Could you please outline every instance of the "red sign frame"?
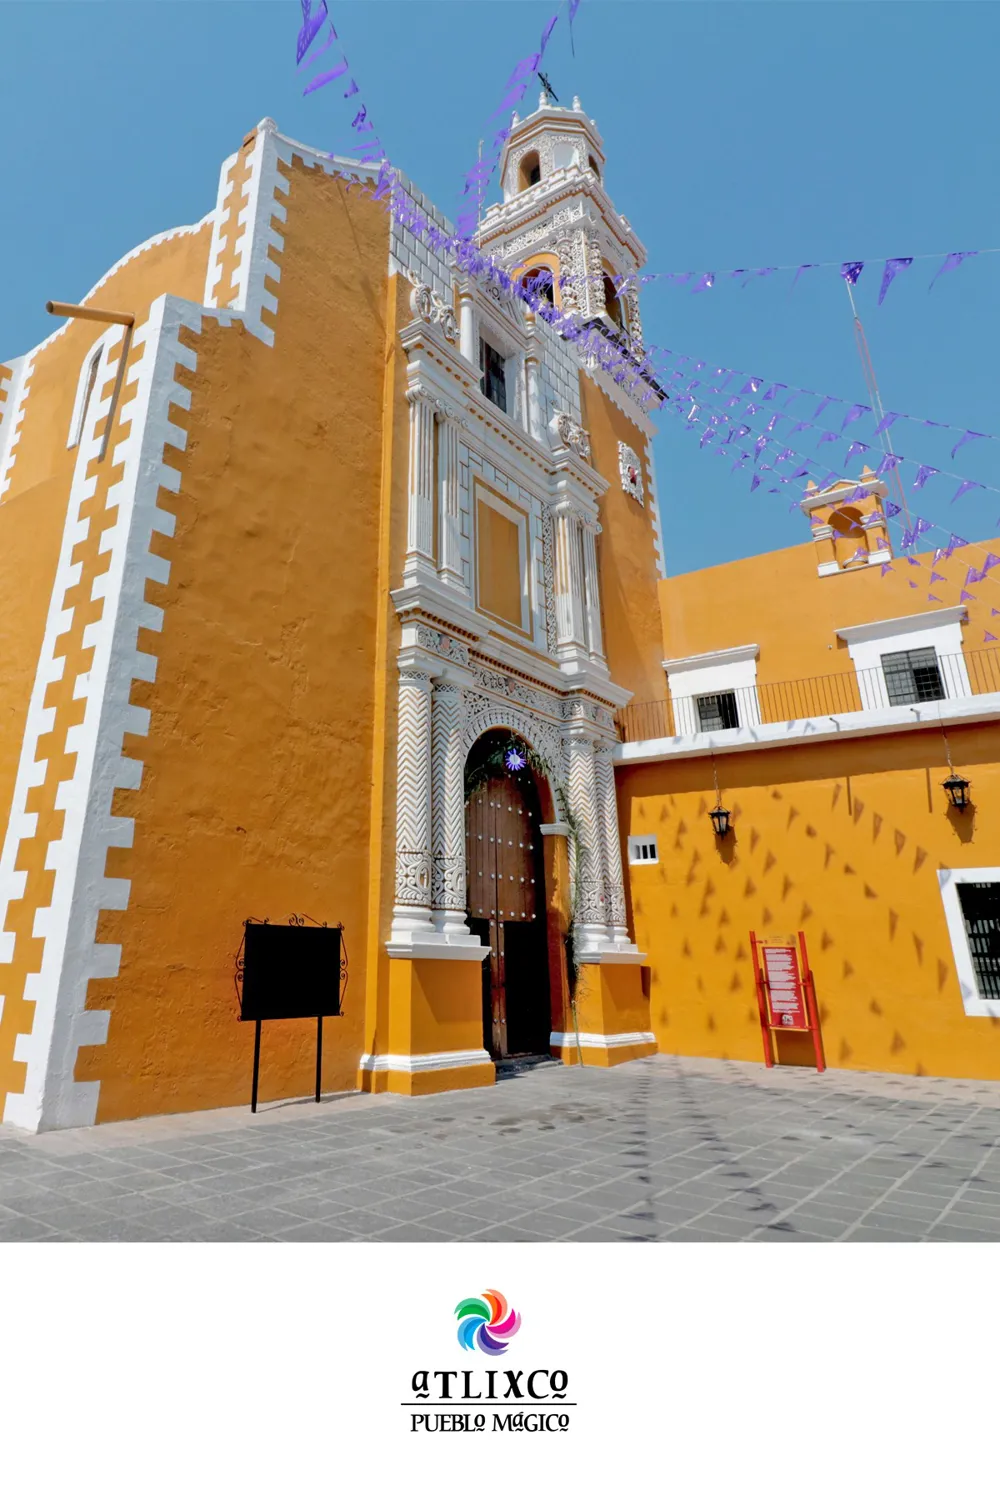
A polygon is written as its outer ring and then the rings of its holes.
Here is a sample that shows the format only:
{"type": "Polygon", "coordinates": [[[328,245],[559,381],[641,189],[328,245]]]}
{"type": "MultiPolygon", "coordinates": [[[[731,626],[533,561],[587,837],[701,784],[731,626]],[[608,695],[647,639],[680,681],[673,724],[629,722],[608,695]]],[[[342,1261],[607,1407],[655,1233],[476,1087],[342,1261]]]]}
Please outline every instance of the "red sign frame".
{"type": "Polygon", "coordinates": [[[751,932],[750,936],[765,1063],[768,1068],[775,1063],[773,1035],[776,1031],[812,1035],[817,1072],[825,1070],[814,980],[809,964],[804,933],[798,932],[798,951],[793,943],[771,943],[751,932]]]}

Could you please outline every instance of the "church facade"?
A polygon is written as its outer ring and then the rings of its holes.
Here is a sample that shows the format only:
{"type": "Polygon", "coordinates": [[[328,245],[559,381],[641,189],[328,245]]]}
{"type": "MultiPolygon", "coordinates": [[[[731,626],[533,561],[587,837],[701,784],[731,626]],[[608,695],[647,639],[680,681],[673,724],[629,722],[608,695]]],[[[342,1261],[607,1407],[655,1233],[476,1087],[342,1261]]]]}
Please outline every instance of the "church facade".
{"type": "MultiPolygon", "coordinates": [[[[629,928],[613,763],[621,707],[660,692],[662,550],[647,410],[518,300],[455,270],[328,161],[262,122],[222,167],[217,203],[200,223],[156,237],[121,260],[42,346],[0,368],[0,569],[5,600],[0,791],[7,827],[0,862],[0,1107],[4,1121],[33,1130],[246,1101],[252,1028],[240,1024],[234,972],[245,919],[341,923],[348,963],[342,1015],[327,1024],[322,1087],[419,1092],[492,1083],[498,1059],[528,1051],[604,1065],[654,1051],[645,960],[629,928]]],[[[502,165],[503,202],[485,214],[479,240],[499,263],[641,352],[638,297],[616,298],[614,279],[641,267],[645,249],[606,193],[601,136],[581,108],[554,108],[546,99],[510,135],[502,165]]],[[[265,1027],[260,1096],[299,1096],[311,1088],[314,1025],[287,1019],[265,1027]]],[[[433,223],[447,223],[410,183],[405,187],[433,223]]]]}

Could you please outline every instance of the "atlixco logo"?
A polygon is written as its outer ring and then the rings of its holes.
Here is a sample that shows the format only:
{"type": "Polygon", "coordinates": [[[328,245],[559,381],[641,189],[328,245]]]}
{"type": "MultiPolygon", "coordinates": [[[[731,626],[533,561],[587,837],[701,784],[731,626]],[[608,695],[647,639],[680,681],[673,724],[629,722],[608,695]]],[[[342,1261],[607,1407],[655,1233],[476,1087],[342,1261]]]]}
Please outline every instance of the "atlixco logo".
{"type": "MultiPolygon", "coordinates": [[[[567,1400],[568,1376],[566,1370],[493,1368],[480,1369],[415,1371],[411,1384],[413,1399],[400,1404],[410,1410],[411,1432],[563,1432],[569,1430],[569,1412],[550,1408],[573,1406],[577,1403],[567,1400]]],[[[521,1327],[521,1318],[501,1293],[490,1288],[481,1294],[462,1298],[453,1312],[458,1321],[457,1338],[461,1349],[497,1359],[507,1353],[510,1341],[521,1327]]]]}
{"type": "Polygon", "coordinates": [[[455,1316],[459,1319],[458,1344],[471,1352],[476,1350],[489,1355],[498,1356],[506,1352],[507,1342],[520,1328],[520,1315],[509,1308],[506,1300],[501,1293],[488,1289],[482,1296],[463,1299],[455,1309],[455,1316]]]}

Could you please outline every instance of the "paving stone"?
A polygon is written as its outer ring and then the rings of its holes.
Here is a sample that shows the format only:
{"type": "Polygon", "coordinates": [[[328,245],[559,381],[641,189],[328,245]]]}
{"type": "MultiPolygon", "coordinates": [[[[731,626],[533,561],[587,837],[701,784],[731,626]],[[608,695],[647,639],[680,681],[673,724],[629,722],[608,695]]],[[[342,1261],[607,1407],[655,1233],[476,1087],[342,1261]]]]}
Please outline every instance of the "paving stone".
{"type": "Polygon", "coordinates": [[[607,1070],[552,1067],[515,1071],[494,1088],[421,1099],[339,1096],[314,1104],[273,1106],[254,1118],[245,1110],[130,1122],[32,1137],[0,1127],[0,1239],[138,1239],[295,1240],[578,1240],[632,1242],[671,1240],[1000,1239],[1000,1085],[880,1075],[763,1069],[759,1065],[661,1056],[607,1070]]]}

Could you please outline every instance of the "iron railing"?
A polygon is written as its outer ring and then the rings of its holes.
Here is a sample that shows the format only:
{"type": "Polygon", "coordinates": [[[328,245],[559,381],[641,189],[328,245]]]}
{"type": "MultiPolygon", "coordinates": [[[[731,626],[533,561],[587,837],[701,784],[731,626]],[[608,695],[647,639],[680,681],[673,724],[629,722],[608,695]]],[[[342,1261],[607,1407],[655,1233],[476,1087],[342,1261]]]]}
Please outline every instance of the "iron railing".
{"type": "Polygon", "coordinates": [[[879,667],[743,687],[627,705],[616,716],[620,738],[625,742],[701,734],[716,734],[756,725],[785,723],[870,709],[880,709],[903,704],[959,699],[1000,690],[1000,651],[993,648],[937,657],[938,679],[936,683],[922,674],[910,697],[900,697],[896,686],[891,696],[884,671],[879,667]]]}

